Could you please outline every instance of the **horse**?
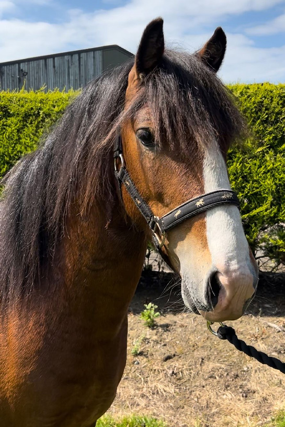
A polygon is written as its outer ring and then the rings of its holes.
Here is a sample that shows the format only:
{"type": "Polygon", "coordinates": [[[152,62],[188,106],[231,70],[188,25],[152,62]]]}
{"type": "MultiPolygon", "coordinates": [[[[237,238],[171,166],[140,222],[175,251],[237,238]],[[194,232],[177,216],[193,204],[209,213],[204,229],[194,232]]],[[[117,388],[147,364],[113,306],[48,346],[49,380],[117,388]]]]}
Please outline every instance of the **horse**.
{"type": "Polygon", "coordinates": [[[219,27],[201,50],[191,53],[165,49],[162,18],[157,18],[145,28],[136,55],[132,61],[104,74],[86,87],[68,107],[61,120],[50,132],[36,151],[23,157],[4,178],[4,194],[1,199],[0,239],[0,425],[5,427],[92,427],[112,404],[126,364],[127,319],[128,307],[140,277],[147,245],[152,240],[162,255],[181,277],[182,296],[186,307],[212,322],[239,318],[254,295],[258,278],[257,266],[243,231],[237,197],[230,187],[226,165],[227,152],[231,144],[239,139],[245,124],[229,93],[216,74],[223,60],[226,48],[226,35],[219,27]]]}

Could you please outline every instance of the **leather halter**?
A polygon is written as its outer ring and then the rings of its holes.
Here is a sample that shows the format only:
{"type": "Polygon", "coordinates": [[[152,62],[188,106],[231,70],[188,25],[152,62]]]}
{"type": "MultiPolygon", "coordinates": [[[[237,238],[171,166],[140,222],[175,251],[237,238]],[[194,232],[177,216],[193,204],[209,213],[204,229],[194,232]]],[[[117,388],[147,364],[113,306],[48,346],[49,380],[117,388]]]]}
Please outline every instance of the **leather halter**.
{"type": "Polygon", "coordinates": [[[122,141],[119,135],[114,148],[114,163],[115,175],[120,185],[124,184],[126,189],[137,207],[145,219],[152,233],[153,243],[164,259],[165,259],[165,253],[161,251],[164,245],[166,232],[187,219],[221,205],[231,204],[239,207],[239,201],[235,192],[227,189],[222,189],[207,193],[195,198],[189,200],[169,212],[160,218],[154,215],[151,209],[139,193],[126,168],[122,148],[122,141]]]}

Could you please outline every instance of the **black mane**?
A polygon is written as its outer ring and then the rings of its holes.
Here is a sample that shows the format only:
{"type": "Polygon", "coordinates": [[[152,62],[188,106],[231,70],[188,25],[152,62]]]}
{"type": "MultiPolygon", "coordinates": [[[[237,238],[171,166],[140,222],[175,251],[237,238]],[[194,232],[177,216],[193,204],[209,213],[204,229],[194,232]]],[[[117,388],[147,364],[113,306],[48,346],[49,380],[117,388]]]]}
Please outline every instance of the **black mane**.
{"type": "Polygon", "coordinates": [[[142,85],[137,97],[127,113],[123,112],[128,75],[133,64],[129,63],[105,74],[87,86],[83,91],[67,109],[63,117],[36,152],[26,156],[10,171],[4,180],[5,188],[4,197],[0,204],[0,296],[7,302],[24,295],[28,295],[42,284],[64,231],[65,219],[69,213],[75,194],[80,195],[80,212],[87,213],[96,199],[107,200],[111,204],[114,199],[113,188],[112,153],[114,142],[124,118],[133,114],[147,101],[154,117],[156,136],[160,145],[167,144],[169,150],[177,150],[178,146],[181,153],[194,159],[197,145],[209,144],[214,140],[218,141],[222,150],[226,150],[243,128],[243,121],[225,88],[216,76],[194,55],[179,52],[167,51],[164,56],[161,65],[148,75],[142,85]]]}

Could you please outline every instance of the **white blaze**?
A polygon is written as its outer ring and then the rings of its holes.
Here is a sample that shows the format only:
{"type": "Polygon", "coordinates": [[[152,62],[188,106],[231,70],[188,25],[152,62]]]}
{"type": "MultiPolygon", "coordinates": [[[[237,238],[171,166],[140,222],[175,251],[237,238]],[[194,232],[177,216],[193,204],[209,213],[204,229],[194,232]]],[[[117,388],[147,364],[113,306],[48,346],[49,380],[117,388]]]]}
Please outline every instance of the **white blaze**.
{"type": "MultiPolygon", "coordinates": [[[[237,207],[233,205],[222,205],[206,212],[206,230],[209,250],[211,254],[213,267],[217,267],[221,271],[219,267],[223,270],[231,271],[250,263],[248,244],[244,234],[239,211],[237,207]]],[[[203,164],[204,190],[205,193],[221,189],[231,190],[225,161],[216,143],[212,145],[206,153],[203,164]]]]}

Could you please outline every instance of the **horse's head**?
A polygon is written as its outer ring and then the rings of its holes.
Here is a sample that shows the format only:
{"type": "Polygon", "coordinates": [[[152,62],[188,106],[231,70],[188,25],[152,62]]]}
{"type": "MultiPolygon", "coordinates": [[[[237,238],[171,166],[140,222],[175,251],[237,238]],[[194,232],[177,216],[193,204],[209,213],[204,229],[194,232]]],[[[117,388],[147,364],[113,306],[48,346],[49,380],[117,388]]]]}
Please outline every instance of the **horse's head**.
{"type": "MultiPolygon", "coordinates": [[[[124,159],[128,171],[140,194],[157,217],[161,217],[190,199],[200,197],[195,203],[197,207],[204,205],[203,195],[218,190],[231,190],[225,160],[227,150],[244,123],[225,89],[216,76],[223,59],[226,47],[226,36],[220,27],[201,50],[193,55],[164,51],[163,20],[157,19],[149,24],[145,30],[136,55],[134,65],[129,74],[125,108],[125,121],[122,127],[122,140],[124,159]]],[[[172,265],[181,274],[183,299],[187,307],[200,312],[207,320],[216,321],[238,318],[242,315],[247,304],[254,294],[257,283],[257,267],[245,237],[238,208],[231,204],[219,204],[180,223],[166,232],[165,249],[172,265]]],[[[125,206],[128,214],[139,229],[146,227],[146,222],[123,186],[122,191],[125,206]]],[[[224,197],[230,197],[228,192],[224,197]]],[[[174,214],[179,216],[179,210],[174,214]]]]}

